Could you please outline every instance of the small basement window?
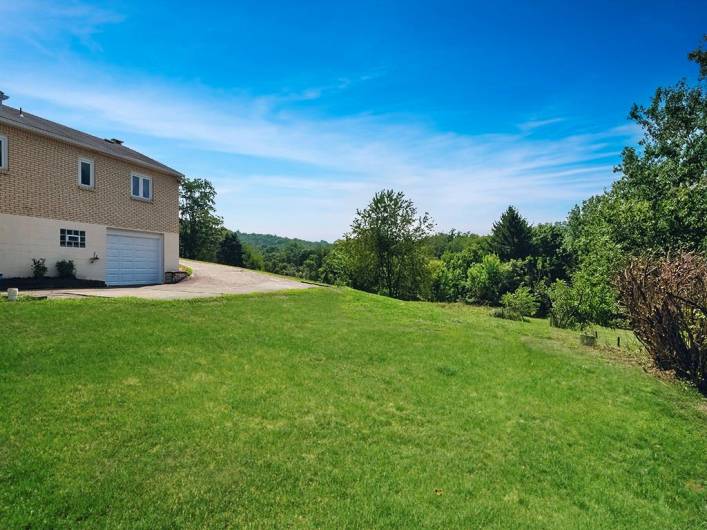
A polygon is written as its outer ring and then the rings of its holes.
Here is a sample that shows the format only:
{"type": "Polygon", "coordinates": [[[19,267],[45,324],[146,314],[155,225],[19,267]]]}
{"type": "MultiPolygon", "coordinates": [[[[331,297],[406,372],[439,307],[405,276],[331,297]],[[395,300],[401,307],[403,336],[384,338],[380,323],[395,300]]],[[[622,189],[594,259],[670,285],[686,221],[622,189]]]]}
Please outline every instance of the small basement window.
{"type": "Polygon", "coordinates": [[[131,193],[132,197],[144,200],[151,200],[153,192],[152,187],[152,181],[151,177],[135,174],[131,174],[131,193]]]}
{"type": "Polygon", "coordinates": [[[83,187],[90,188],[94,187],[95,183],[95,179],[94,164],[93,160],[88,159],[84,158],[80,158],[78,166],[78,181],[79,185],[83,187]]]}
{"type": "Polygon", "coordinates": [[[60,231],[60,246],[64,247],[85,248],[86,244],[86,238],[85,231],[80,230],[66,229],[62,228],[60,231]]]}
{"type": "Polygon", "coordinates": [[[8,141],[6,136],[0,134],[0,170],[4,170],[8,168],[8,141]]]}

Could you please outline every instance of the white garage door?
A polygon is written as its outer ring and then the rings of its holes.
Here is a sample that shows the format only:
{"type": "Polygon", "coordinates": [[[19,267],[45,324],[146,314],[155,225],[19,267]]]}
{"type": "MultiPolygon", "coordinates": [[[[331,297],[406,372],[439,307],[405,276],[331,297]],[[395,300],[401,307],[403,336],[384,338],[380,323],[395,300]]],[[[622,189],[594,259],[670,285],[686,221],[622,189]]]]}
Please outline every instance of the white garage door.
{"type": "Polygon", "coordinates": [[[107,234],[106,285],[130,285],[162,283],[162,237],[154,234],[108,230],[107,234]]]}

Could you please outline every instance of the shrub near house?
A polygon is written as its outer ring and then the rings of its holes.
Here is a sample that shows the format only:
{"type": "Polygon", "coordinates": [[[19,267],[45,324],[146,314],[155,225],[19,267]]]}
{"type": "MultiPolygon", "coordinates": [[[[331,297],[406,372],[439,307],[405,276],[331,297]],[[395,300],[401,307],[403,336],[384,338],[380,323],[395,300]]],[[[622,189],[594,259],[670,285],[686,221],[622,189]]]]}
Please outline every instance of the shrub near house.
{"type": "Polygon", "coordinates": [[[75,278],[76,273],[74,263],[72,260],[61,260],[56,263],[56,267],[57,273],[59,278],[75,278]]]}

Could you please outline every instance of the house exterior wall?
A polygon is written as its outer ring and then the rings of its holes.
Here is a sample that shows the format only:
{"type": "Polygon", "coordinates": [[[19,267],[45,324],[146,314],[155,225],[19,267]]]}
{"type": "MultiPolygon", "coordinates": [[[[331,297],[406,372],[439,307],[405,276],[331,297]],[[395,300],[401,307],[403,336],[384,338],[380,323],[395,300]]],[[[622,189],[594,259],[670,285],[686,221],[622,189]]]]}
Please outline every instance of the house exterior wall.
{"type": "Polygon", "coordinates": [[[64,259],[74,260],[78,278],[103,281],[105,277],[105,253],[108,227],[162,234],[164,271],[178,270],[179,234],[178,218],[179,182],[175,177],[94,152],[0,123],[0,134],[8,139],[8,168],[0,171],[0,272],[6,277],[31,277],[31,258],[45,258],[49,276],[56,275],[55,262],[64,259]],[[152,177],[153,197],[149,202],[131,198],[131,173],[152,177]],[[60,228],[86,230],[86,248],[60,247],[59,242],[60,228]],[[78,182],[79,158],[87,158],[94,162],[95,187],[91,189],[82,188],[78,182]],[[100,258],[92,263],[89,259],[95,254],[100,258]]]}
{"type": "Polygon", "coordinates": [[[0,124],[0,134],[8,137],[8,170],[0,170],[0,213],[98,224],[144,231],[178,233],[178,212],[179,184],[177,178],[77,147],[30,132],[0,124]],[[130,196],[131,172],[151,177],[153,185],[153,199],[148,202],[135,199],[130,196]],[[82,157],[94,160],[95,184],[93,189],[81,188],[78,183],[78,160],[82,157]]]}
{"type": "MultiPolygon", "coordinates": [[[[30,277],[32,273],[32,258],[45,258],[48,276],[56,276],[55,263],[61,260],[73,260],[77,278],[101,281],[105,281],[105,263],[107,235],[108,229],[120,227],[6,214],[0,214],[0,272],[5,278],[18,277],[30,277]],[[59,246],[59,235],[61,228],[86,231],[86,248],[63,247],[59,246]],[[94,254],[100,259],[91,261],[94,254]]],[[[178,270],[178,255],[179,233],[161,233],[163,242],[163,272],[178,270]]]]}
{"type": "Polygon", "coordinates": [[[5,277],[32,277],[32,258],[45,258],[48,276],[56,276],[55,262],[65,259],[74,261],[77,278],[103,281],[105,276],[104,268],[105,259],[92,263],[88,260],[95,254],[100,257],[105,257],[106,239],[106,227],[102,225],[64,221],[35,217],[0,214],[0,272],[5,277]],[[60,247],[59,242],[60,228],[66,228],[86,231],[86,248],[78,248],[60,247]]]}
{"type": "Polygon", "coordinates": [[[163,256],[164,254],[164,271],[177,271],[179,268],[179,232],[174,233],[166,232],[163,233],[164,243],[163,256]]]}

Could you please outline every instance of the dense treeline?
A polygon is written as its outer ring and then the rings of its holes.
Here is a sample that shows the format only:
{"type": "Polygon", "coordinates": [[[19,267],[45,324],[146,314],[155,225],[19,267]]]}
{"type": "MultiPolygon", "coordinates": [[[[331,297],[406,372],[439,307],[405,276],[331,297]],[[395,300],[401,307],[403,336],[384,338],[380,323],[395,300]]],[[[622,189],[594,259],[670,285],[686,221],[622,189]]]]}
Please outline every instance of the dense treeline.
{"type": "Polygon", "coordinates": [[[550,309],[549,290],[555,281],[568,278],[573,262],[571,254],[565,251],[563,244],[567,226],[562,223],[530,226],[512,205],[503,214],[494,226],[490,236],[462,236],[466,240],[459,251],[453,248],[457,245],[455,234],[447,236],[452,248],[441,255],[439,262],[434,265],[432,299],[440,301],[452,301],[463,300],[468,302],[497,305],[505,293],[515,291],[521,287],[527,287],[538,301],[540,312],[544,314],[550,309]]]}
{"type": "Polygon", "coordinates": [[[297,244],[305,248],[315,248],[321,246],[327,246],[330,244],[325,241],[314,242],[296,238],[291,238],[270,234],[250,233],[246,233],[238,231],[237,234],[241,241],[261,250],[270,249],[280,249],[293,244],[297,244]]]}
{"type": "Polygon", "coordinates": [[[457,301],[493,305],[499,304],[504,294],[527,287],[536,302],[540,313],[547,313],[550,307],[549,292],[554,282],[568,279],[573,263],[572,255],[562,246],[567,229],[564,223],[530,226],[514,207],[509,207],[495,224],[491,235],[485,236],[455,231],[432,234],[432,221],[426,213],[419,217],[414,206],[402,193],[385,190],[375,196],[368,208],[359,212],[348,234],[329,248],[316,277],[320,281],[344,285],[399,298],[450,302],[457,301]]]}
{"type": "Polygon", "coordinates": [[[329,250],[329,243],[315,243],[295,241],[291,241],[281,247],[266,247],[257,250],[262,253],[263,261],[263,270],[274,273],[317,281],[319,280],[319,270],[322,266],[323,261],[329,250]]]}

